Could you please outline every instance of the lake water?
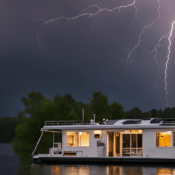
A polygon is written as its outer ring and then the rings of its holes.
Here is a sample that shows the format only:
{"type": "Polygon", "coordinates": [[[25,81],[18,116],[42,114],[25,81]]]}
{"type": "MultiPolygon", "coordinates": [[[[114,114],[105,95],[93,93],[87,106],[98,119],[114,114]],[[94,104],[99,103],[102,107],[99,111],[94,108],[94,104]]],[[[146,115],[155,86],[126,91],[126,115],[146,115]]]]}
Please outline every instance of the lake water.
{"type": "Polygon", "coordinates": [[[0,175],[175,175],[175,166],[173,167],[161,167],[155,166],[157,167],[140,166],[134,165],[136,166],[131,166],[127,165],[123,166],[113,165],[34,165],[32,164],[32,160],[31,153],[23,153],[16,155],[13,150],[11,146],[11,144],[0,144],[0,175]]]}

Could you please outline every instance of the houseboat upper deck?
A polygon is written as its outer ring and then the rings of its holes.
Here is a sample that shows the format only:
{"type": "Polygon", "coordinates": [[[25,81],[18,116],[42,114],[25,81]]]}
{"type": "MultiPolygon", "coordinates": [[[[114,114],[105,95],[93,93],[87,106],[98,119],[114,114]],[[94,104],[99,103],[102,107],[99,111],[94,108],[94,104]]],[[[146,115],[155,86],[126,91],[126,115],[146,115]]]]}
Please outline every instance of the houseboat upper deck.
{"type": "Polygon", "coordinates": [[[148,119],[133,119],[111,120],[104,120],[100,123],[96,123],[93,119],[90,123],[85,123],[82,121],[46,121],[45,124],[41,130],[41,136],[32,154],[33,155],[34,163],[92,163],[108,163],[106,162],[115,163],[137,163],[148,163],[152,162],[157,163],[162,163],[175,164],[175,119],[158,119],[150,118],[148,119]],[[35,151],[40,140],[44,132],[53,132],[53,147],[49,149],[49,154],[42,154],[34,155],[35,151]],[[54,134],[62,134],[62,142],[58,143],[54,141],[54,134]]]}

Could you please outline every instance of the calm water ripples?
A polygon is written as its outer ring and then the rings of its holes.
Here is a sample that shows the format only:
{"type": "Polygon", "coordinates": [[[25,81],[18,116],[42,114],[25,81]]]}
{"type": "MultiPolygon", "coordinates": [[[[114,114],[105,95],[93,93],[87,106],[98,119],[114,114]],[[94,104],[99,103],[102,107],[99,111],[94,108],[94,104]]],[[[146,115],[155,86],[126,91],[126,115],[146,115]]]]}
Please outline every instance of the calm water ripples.
{"type": "Polygon", "coordinates": [[[0,144],[0,175],[175,175],[175,166],[173,167],[153,167],[135,166],[131,166],[103,165],[40,165],[33,165],[32,163],[32,159],[30,153],[28,153],[14,154],[11,144],[0,144]]]}

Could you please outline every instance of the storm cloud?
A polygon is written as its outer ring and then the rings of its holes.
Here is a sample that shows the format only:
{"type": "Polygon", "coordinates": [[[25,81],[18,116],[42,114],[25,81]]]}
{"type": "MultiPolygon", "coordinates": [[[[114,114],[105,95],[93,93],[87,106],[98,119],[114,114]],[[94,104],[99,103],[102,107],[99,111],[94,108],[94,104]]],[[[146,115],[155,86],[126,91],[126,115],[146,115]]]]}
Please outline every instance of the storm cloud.
{"type": "MultiPolygon", "coordinates": [[[[145,0],[136,0],[135,6],[131,6],[126,8],[116,9],[111,12],[105,10],[95,15],[90,16],[86,15],[72,20],[61,19],[52,21],[46,24],[44,23],[49,20],[62,17],[70,18],[85,13],[89,13],[93,14],[99,10],[96,6],[89,8],[89,5],[98,5],[101,9],[105,8],[110,9],[131,4],[133,0],[95,0],[46,0],[38,0],[22,1],[2,0],[0,6],[0,21],[1,25],[0,30],[0,80],[1,84],[0,89],[0,117],[16,116],[19,110],[25,110],[20,100],[22,96],[27,96],[28,92],[35,91],[40,92],[47,98],[52,98],[58,94],[62,95],[69,93],[78,101],[88,103],[94,91],[102,91],[108,98],[110,103],[114,101],[122,103],[126,111],[136,106],[145,111],[150,110],[154,108],[158,109],[166,107],[167,103],[165,96],[165,85],[164,81],[165,73],[165,67],[168,51],[168,40],[167,38],[171,28],[171,24],[175,18],[175,4],[174,0],[145,0]],[[159,15],[159,19],[151,27],[146,29],[141,37],[140,44],[131,55],[129,62],[126,61],[129,53],[137,44],[139,40],[139,36],[145,26],[150,24],[157,19],[159,15]],[[166,34],[166,38],[160,43],[161,47],[158,47],[157,60],[158,66],[154,57],[155,53],[149,54],[156,46],[161,36],[166,34]],[[160,1],[160,14],[156,12],[158,5],[160,1]]],[[[169,106],[173,108],[175,101],[175,68],[175,29],[171,39],[172,42],[171,49],[170,61],[168,65],[168,76],[167,80],[169,93],[168,98],[169,106]]]]}

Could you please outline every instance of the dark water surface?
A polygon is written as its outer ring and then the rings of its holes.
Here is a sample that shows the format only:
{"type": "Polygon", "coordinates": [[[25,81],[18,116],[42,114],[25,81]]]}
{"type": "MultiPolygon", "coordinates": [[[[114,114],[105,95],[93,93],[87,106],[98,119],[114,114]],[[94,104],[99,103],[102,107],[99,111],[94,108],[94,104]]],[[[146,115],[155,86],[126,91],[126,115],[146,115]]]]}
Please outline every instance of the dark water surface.
{"type": "Polygon", "coordinates": [[[0,175],[175,175],[175,166],[173,167],[165,167],[159,166],[161,167],[155,166],[157,167],[151,166],[153,167],[143,166],[132,166],[126,165],[122,166],[114,165],[34,165],[32,164],[32,160],[31,153],[28,153],[14,154],[11,144],[0,144],[0,175]]]}

